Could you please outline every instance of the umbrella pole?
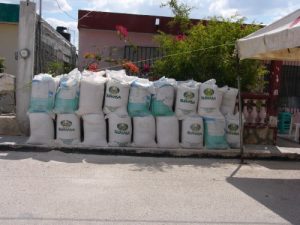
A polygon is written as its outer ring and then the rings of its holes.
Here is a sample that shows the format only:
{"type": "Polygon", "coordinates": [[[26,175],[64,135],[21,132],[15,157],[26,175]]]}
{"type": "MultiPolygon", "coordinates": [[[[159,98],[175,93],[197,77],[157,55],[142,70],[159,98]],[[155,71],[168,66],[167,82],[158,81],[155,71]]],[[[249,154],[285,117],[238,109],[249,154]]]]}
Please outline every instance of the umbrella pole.
{"type": "Polygon", "coordinates": [[[242,112],[242,107],[241,90],[241,85],[240,68],[239,70],[240,65],[240,61],[238,55],[238,53],[236,58],[237,60],[237,65],[236,69],[237,71],[237,75],[238,93],[238,97],[239,119],[240,137],[240,164],[244,164],[244,154],[243,137],[243,133],[244,127],[243,129],[242,112]]]}

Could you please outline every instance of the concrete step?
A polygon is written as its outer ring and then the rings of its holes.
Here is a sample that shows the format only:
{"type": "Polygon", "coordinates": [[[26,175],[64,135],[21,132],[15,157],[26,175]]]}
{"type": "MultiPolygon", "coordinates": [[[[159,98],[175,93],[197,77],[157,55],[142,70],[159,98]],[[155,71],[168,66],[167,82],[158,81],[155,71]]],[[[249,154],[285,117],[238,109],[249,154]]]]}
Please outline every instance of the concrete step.
{"type": "Polygon", "coordinates": [[[15,115],[9,114],[7,115],[4,114],[0,115],[0,135],[8,135],[17,136],[22,135],[22,134],[19,128],[16,117],[15,115]]]}

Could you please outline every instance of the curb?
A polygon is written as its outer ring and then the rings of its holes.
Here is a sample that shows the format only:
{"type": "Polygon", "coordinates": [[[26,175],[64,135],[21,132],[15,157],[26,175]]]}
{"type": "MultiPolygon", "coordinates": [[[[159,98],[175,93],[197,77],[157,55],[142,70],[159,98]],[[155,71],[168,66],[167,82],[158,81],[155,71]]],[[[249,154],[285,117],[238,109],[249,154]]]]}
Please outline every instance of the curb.
{"type": "MultiPolygon", "coordinates": [[[[87,147],[72,147],[42,146],[23,144],[0,144],[0,151],[30,152],[39,152],[60,151],[66,153],[86,154],[97,155],[114,155],[131,156],[154,157],[164,157],[187,158],[208,158],[231,159],[240,159],[240,149],[221,150],[217,150],[175,149],[144,148],[122,147],[93,147],[95,148],[87,147]]],[[[300,161],[300,154],[292,153],[272,152],[272,150],[257,150],[245,149],[243,156],[243,159],[272,160],[283,160],[300,161]]]]}

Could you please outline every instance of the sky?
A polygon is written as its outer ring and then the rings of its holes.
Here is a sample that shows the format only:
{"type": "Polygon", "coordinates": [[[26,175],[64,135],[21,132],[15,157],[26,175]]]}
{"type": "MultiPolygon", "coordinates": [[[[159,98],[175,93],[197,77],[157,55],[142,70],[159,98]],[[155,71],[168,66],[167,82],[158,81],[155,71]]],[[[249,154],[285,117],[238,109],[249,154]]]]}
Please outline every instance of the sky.
{"type": "MultiPolygon", "coordinates": [[[[72,42],[76,47],[78,44],[77,18],[79,9],[98,11],[113,12],[139,14],[147,15],[172,16],[171,10],[165,7],[160,7],[161,3],[168,1],[166,0],[42,0],[42,17],[54,27],[59,26],[64,26],[68,28],[72,38],[72,42]]],[[[294,11],[300,8],[300,0],[177,0],[180,2],[185,3],[193,7],[190,17],[197,19],[203,19],[212,16],[220,16],[229,17],[235,14],[238,14],[247,18],[246,22],[253,22],[265,24],[267,25],[289,13],[294,11]]],[[[21,0],[0,0],[1,3],[11,3],[18,4],[21,0]]],[[[37,9],[39,9],[39,0],[29,0],[37,3],[37,9]]]]}

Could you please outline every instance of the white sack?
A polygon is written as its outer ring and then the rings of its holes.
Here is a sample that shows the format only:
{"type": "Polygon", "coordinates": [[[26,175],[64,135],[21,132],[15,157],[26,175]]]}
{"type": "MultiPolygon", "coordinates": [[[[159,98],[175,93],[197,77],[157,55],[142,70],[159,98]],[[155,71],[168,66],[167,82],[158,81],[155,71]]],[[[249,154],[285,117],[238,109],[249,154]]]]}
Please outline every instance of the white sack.
{"type": "Polygon", "coordinates": [[[40,75],[35,75],[32,81],[31,90],[31,95],[29,112],[50,112],[53,110],[55,97],[56,89],[57,88],[55,80],[53,79],[51,75],[47,74],[38,74],[40,75]]]}
{"type": "Polygon", "coordinates": [[[210,115],[203,116],[204,128],[204,137],[205,147],[208,149],[227,149],[228,145],[226,140],[225,129],[226,124],[225,123],[225,118],[220,112],[216,111],[213,113],[208,114],[210,115]]]}
{"type": "Polygon", "coordinates": [[[107,70],[105,75],[109,78],[108,79],[106,86],[105,97],[105,103],[103,111],[107,114],[114,112],[118,110],[120,111],[127,112],[127,106],[129,94],[130,86],[133,81],[138,78],[134,77],[127,76],[124,70],[116,71],[107,70]]]}
{"type": "Polygon", "coordinates": [[[56,142],[59,144],[74,145],[78,144],[80,141],[80,121],[79,117],[75,114],[58,114],[57,117],[57,122],[56,126],[57,138],[56,142]]]}
{"type": "Polygon", "coordinates": [[[176,116],[163,116],[161,117],[156,117],[156,127],[157,139],[158,147],[165,148],[177,148],[180,146],[179,143],[179,122],[176,116]]]}
{"type": "Polygon", "coordinates": [[[216,84],[216,80],[214,79],[212,79],[200,84],[199,93],[199,94],[198,113],[201,108],[208,108],[215,109],[219,109],[222,101],[222,95],[223,93],[221,92],[216,84]]]}
{"type": "Polygon", "coordinates": [[[173,107],[175,96],[175,92],[176,80],[163,77],[158,80],[154,82],[153,83],[152,87],[152,91],[151,91],[153,95],[151,101],[151,107],[152,115],[157,116],[174,116],[173,107]]]}
{"type": "Polygon", "coordinates": [[[236,101],[238,93],[238,89],[228,87],[223,96],[222,103],[220,109],[223,115],[225,115],[229,113],[233,114],[235,109],[236,101]]]}
{"type": "Polygon", "coordinates": [[[53,143],[54,139],[54,126],[53,119],[46,113],[29,113],[30,127],[30,137],[27,142],[29,144],[49,144],[53,143]]]}
{"type": "Polygon", "coordinates": [[[156,131],[155,120],[153,116],[148,116],[144,117],[134,117],[133,120],[133,145],[139,147],[156,147],[155,137],[156,131]]]}
{"type": "Polygon", "coordinates": [[[54,112],[57,113],[63,114],[64,113],[73,113],[78,109],[79,91],[79,87],[80,83],[81,75],[80,71],[78,69],[74,69],[68,74],[62,76],[60,80],[59,87],[56,94],[54,112]]]}
{"type": "Polygon", "coordinates": [[[119,115],[116,113],[111,113],[108,118],[109,124],[109,146],[119,146],[121,147],[126,146],[130,146],[131,142],[132,132],[132,124],[131,119],[128,115],[124,114],[123,115],[119,115]]]}
{"type": "Polygon", "coordinates": [[[185,118],[182,122],[181,139],[181,146],[184,148],[203,148],[203,136],[204,130],[203,121],[202,117],[198,116],[199,115],[195,115],[193,116],[189,116],[185,118]]]}
{"type": "Polygon", "coordinates": [[[179,121],[180,120],[184,119],[185,116],[191,115],[196,113],[197,109],[199,92],[199,84],[192,80],[190,81],[178,83],[177,90],[175,109],[176,116],[178,117],[179,121]]]}
{"type": "Polygon", "coordinates": [[[239,124],[239,113],[237,113],[234,115],[230,113],[228,114],[227,114],[225,118],[226,120],[226,138],[228,143],[231,148],[240,148],[240,134],[241,130],[239,124]]]}
{"type": "Polygon", "coordinates": [[[82,143],[82,145],[90,146],[101,147],[107,146],[106,131],[106,122],[103,114],[87,114],[82,116],[83,122],[84,140],[82,143]]]}
{"type": "Polygon", "coordinates": [[[138,79],[134,81],[131,85],[130,90],[128,105],[127,110],[128,108],[128,112],[131,117],[142,117],[151,115],[150,109],[151,97],[150,86],[151,88],[152,83],[147,79],[138,78],[138,79]]]}
{"type": "Polygon", "coordinates": [[[80,85],[79,110],[78,108],[77,114],[79,115],[90,114],[97,114],[102,113],[102,109],[104,94],[106,80],[107,79],[102,76],[106,73],[103,71],[94,73],[92,72],[84,71],[82,77],[80,85]]]}

